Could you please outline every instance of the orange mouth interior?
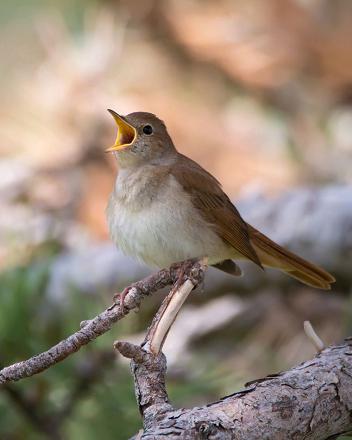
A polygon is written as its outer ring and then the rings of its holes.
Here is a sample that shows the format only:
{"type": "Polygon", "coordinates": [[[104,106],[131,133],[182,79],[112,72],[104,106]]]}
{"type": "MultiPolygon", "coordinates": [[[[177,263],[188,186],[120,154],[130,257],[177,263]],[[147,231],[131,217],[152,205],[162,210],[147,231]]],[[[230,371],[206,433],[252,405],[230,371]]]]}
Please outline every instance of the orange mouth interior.
{"type": "Polygon", "coordinates": [[[109,109],[108,110],[113,117],[118,127],[118,130],[116,139],[115,144],[111,147],[105,150],[106,152],[110,152],[122,150],[130,146],[135,141],[137,134],[136,129],[131,125],[122,117],[114,111],[109,109]]]}

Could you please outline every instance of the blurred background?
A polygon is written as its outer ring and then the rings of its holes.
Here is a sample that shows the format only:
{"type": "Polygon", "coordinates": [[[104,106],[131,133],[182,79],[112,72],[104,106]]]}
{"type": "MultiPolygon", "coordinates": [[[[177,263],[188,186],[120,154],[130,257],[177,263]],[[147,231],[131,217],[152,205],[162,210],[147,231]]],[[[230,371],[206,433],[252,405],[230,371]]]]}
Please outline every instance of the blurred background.
{"type": "MultiPolygon", "coordinates": [[[[112,108],[122,114],[140,110],[154,112],[164,120],[179,150],[193,158],[216,176],[237,205],[245,219],[282,244],[330,270],[338,278],[331,293],[311,289],[270,270],[264,275],[252,265],[242,265],[246,276],[236,279],[210,269],[202,292],[196,290],[182,310],[164,348],[169,361],[168,388],[173,404],[186,407],[205,404],[240,389],[245,382],[292,366],[314,355],[314,350],[303,331],[303,321],[309,319],[327,345],[352,333],[351,295],[352,269],[352,5],[350,0],[158,0],[26,0],[0,1],[0,330],[0,365],[5,366],[44,350],[77,329],[81,321],[93,317],[109,305],[114,292],[149,273],[149,269],[121,255],[108,240],[104,209],[118,169],[113,157],[103,152],[115,139],[115,125],[105,109],[112,108]]],[[[113,353],[112,344],[115,339],[142,341],[145,330],[162,299],[162,292],[144,301],[139,314],[132,313],[109,332],[74,356],[38,376],[0,388],[0,439],[125,439],[142,427],[127,362],[113,353]]]]}

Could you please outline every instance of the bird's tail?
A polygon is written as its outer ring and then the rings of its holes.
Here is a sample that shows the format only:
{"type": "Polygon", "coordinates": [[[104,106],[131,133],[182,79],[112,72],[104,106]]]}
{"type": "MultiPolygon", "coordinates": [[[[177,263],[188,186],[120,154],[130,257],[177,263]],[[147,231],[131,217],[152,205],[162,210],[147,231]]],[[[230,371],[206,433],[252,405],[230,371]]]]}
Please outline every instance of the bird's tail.
{"type": "Polygon", "coordinates": [[[266,266],[279,269],[286,273],[290,276],[297,279],[305,284],[321,289],[330,290],[331,288],[330,284],[335,282],[335,278],[325,270],[309,262],[280,246],[248,224],[249,230],[250,240],[260,260],[264,266],[266,266]]]}

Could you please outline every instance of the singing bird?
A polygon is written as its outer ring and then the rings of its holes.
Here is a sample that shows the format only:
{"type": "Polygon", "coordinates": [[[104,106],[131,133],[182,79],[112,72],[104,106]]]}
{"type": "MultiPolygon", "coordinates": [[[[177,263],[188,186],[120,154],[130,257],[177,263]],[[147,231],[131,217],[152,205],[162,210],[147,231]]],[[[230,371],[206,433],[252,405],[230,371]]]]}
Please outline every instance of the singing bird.
{"type": "Polygon", "coordinates": [[[265,266],[278,269],[306,284],[321,289],[329,289],[335,280],[333,276],[313,263],[309,262],[277,244],[245,221],[223,190],[218,180],[194,161],[177,151],[164,123],[153,114],[145,112],[135,112],[123,117],[112,110],[108,110],[116,122],[118,130],[115,144],[106,150],[114,153],[118,162],[119,172],[107,208],[107,219],[111,238],[124,253],[140,260],[151,266],[166,267],[174,263],[190,259],[207,257],[209,264],[230,274],[241,275],[241,270],[233,260],[249,260],[261,267],[265,266]]]}

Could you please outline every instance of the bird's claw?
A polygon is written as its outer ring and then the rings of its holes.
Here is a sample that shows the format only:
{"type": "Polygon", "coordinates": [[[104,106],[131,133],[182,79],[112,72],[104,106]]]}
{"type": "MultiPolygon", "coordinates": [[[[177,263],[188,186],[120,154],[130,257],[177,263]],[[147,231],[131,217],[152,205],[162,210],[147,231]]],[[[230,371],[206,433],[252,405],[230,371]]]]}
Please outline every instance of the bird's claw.
{"type": "Polygon", "coordinates": [[[113,296],[113,300],[115,304],[119,304],[121,309],[122,314],[126,314],[124,313],[126,312],[124,303],[126,295],[127,295],[130,289],[131,288],[127,287],[121,292],[115,293],[113,296]]]}

